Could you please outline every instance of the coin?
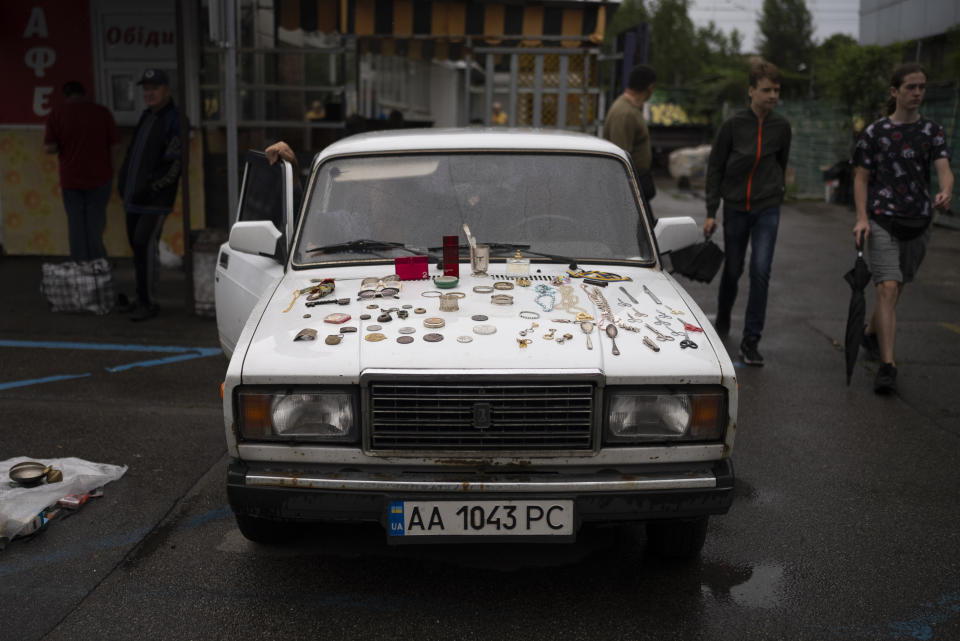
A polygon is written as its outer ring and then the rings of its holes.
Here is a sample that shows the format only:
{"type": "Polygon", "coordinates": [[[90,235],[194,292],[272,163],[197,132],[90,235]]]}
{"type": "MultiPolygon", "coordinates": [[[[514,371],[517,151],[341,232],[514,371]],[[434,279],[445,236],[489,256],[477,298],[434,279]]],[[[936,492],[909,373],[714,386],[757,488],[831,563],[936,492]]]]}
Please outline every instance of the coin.
{"type": "Polygon", "coordinates": [[[399,336],[396,340],[398,343],[403,344],[408,344],[413,342],[414,341],[413,337],[406,335],[404,336],[399,336]]]}
{"type": "Polygon", "coordinates": [[[428,342],[439,342],[443,340],[443,335],[436,333],[429,333],[424,335],[424,340],[428,342]]]}
{"type": "Polygon", "coordinates": [[[406,304],[402,305],[403,310],[404,309],[412,309],[413,307],[413,305],[409,304],[406,304]]]}
{"type": "Polygon", "coordinates": [[[383,333],[370,333],[365,336],[365,340],[372,342],[378,342],[386,339],[387,338],[383,333]]]}
{"type": "Polygon", "coordinates": [[[471,336],[466,335],[462,335],[457,338],[457,341],[461,343],[469,343],[473,340],[471,336]]]}
{"type": "Polygon", "coordinates": [[[413,334],[417,331],[414,327],[406,326],[404,327],[399,328],[398,332],[401,334],[413,334]]]}
{"type": "Polygon", "coordinates": [[[377,332],[381,330],[382,329],[381,325],[376,324],[372,324],[367,327],[367,330],[373,332],[377,332]]]}
{"type": "Polygon", "coordinates": [[[336,345],[340,343],[342,339],[342,335],[328,335],[325,339],[325,343],[328,345],[336,345]]]}
{"type": "Polygon", "coordinates": [[[445,326],[445,322],[444,319],[436,317],[431,317],[424,320],[423,323],[425,327],[433,329],[441,328],[445,326]]]}
{"type": "Polygon", "coordinates": [[[479,335],[490,335],[495,334],[497,330],[496,326],[487,324],[481,324],[473,327],[473,332],[479,335]]]}
{"type": "Polygon", "coordinates": [[[304,318],[306,319],[311,318],[311,314],[307,313],[308,314],[304,314],[303,317],[304,318]]]}
{"type": "Polygon", "coordinates": [[[368,309],[378,309],[380,305],[376,304],[370,304],[365,307],[368,309]]]}
{"type": "Polygon", "coordinates": [[[350,333],[354,333],[358,331],[356,327],[350,326],[344,326],[346,327],[341,327],[339,331],[342,334],[350,333]]]}
{"type": "Polygon", "coordinates": [[[369,320],[371,317],[371,315],[367,314],[362,314],[359,316],[360,320],[369,320]]]}
{"type": "Polygon", "coordinates": [[[473,316],[472,315],[472,320],[475,321],[480,322],[488,320],[488,318],[486,315],[478,314],[473,316]]]}

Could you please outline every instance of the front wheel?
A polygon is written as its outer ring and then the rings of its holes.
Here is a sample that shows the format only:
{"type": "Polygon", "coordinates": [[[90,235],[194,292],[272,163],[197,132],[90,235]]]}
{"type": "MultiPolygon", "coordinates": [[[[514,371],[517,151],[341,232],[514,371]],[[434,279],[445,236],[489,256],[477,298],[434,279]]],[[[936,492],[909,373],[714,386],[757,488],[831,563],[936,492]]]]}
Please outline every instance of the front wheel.
{"type": "Polygon", "coordinates": [[[290,540],[293,535],[293,526],[287,523],[241,514],[235,514],[236,521],[241,534],[250,541],[263,544],[276,544],[290,540]]]}
{"type": "Polygon", "coordinates": [[[646,527],[649,549],[658,556],[667,558],[682,559],[691,558],[698,555],[702,549],[705,541],[708,524],[708,516],[691,519],[672,519],[651,521],[647,523],[646,527]]]}

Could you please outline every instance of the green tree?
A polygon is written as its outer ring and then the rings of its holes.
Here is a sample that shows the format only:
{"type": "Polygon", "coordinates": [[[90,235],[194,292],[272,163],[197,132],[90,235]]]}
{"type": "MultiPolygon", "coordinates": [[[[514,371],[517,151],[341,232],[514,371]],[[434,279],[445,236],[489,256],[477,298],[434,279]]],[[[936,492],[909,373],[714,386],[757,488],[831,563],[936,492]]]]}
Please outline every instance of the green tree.
{"type": "Polygon", "coordinates": [[[688,14],[689,0],[659,0],[654,7],[651,22],[651,64],[657,71],[660,84],[678,87],[691,81],[700,71],[701,61],[697,55],[696,32],[688,14]]]}
{"type": "Polygon", "coordinates": [[[779,66],[782,71],[789,73],[804,71],[810,68],[814,46],[812,37],[813,31],[812,18],[804,0],[764,0],[757,23],[759,31],[756,45],[762,57],[779,66]]]}
{"type": "Polygon", "coordinates": [[[829,55],[829,62],[823,62],[817,73],[823,96],[838,101],[852,118],[860,118],[868,122],[880,115],[889,93],[890,76],[893,69],[902,59],[902,46],[897,44],[884,47],[876,46],[861,46],[851,41],[834,43],[831,49],[820,54],[822,59],[829,55]]]}

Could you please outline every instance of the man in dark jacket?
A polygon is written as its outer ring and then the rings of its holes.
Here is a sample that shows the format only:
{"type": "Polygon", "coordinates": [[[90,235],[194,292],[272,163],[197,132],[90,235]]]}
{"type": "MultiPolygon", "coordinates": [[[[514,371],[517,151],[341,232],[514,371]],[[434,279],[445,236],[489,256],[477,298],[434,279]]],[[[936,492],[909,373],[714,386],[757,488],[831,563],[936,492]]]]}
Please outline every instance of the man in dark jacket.
{"type": "Polygon", "coordinates": [[[159,272],[158,243],[166,216],[172,211],[177,192],[181,168],[181,150],[179,134],[179,113],[170,95],[169,78],[162,69],[147,69],[138,84],[142,86],[144,101],[147,106],[135,129],[118,177],[118,185],[126,216],[127,235],[133,252],[136,277],[136,301],[131,319],[137,322],[154,317],[158,312],[156,289],[159,272]]]}
{"type": "Polygon", "coordinates": [[[737,295],[738,281],[743,271],[747,247],[751,244],[750,288],[740,350],[743,363],[760,367],[764,362],[758,348],[764,324],[770,274],[779,221],[780,207],[785,191],[785,177],[791,139],[790,122],[773,111],[779,99],[781,74],[772,63],[761,61],[753,65],[750,74],[750,107],[734,115],[722,124],[710,154],[706,182],[707,217],[703,229],[705,236],[710,236],[716,228],[716,213],[723,199],[725,262],[720,284],[715,328],[722,337],[729,333],[731,312],[737,295]]]}

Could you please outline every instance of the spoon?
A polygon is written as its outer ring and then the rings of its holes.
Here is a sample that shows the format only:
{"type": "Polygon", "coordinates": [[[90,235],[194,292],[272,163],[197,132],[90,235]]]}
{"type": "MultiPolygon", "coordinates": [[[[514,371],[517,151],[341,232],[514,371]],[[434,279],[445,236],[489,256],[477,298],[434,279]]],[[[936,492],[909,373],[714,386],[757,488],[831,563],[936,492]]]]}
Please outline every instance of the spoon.
{"type": "Polygon", "coordinates": [[[615,339],[618,334],[618,331],[616,326],[612,324],[608,324],[606,327],[606,333],[611,339],[613,346],[612,355],[620,355],[620,352],[616,344],[615,339]]]}
{"type": "Polygon", "coordinates": [[[593,349],[592,341],[590,335],[592,332],[595,323],[588,321],[583,321],[580,325],[582,330],[586,335],[586,343],[589,350],[593,349]]]}

